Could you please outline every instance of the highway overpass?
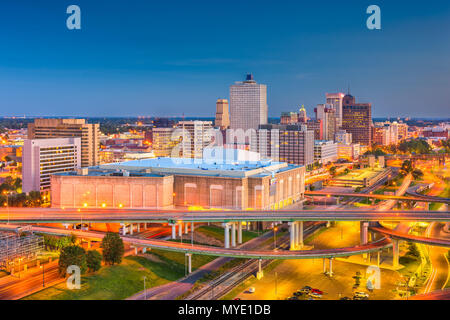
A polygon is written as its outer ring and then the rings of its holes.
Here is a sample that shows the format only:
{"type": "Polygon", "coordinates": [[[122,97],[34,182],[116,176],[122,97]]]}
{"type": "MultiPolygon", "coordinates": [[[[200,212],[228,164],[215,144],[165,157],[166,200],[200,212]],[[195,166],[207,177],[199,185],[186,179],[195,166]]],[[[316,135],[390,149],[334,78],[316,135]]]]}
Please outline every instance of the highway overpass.
{"type": "Polygon", "coordinates": [[[409,197],[407,196],[385,195],[377,194],[353,193],[333,192],[308,191],[307,191],[305,193],[306,196],[322,196],[329,197],[327,196],[340,197],[347,197],[366,198],[386,200],[399,200],[404,201],[427,202],[432,202],[443,203],[450,204],[450,199],[446,198],[437,197],[415,194],[409,197]]]}
{"type": "Polygon", "coordinates": [[[119,209],[57,209],[35,208],[11,208],[9,212],[5,209],[0,210],[0,223],[34,224],[39,223],[117,223],[165,223],[188,222],[211,222],[262,221],[272,222],[277,221],[293,222],[298,221],[431,221],[450,222],[450,211],[409,211],[381,210],[377,211],[371,210],[334,210],[330,211],[316,210],[310,210],[246,211],[162,211],[119,209]]]}

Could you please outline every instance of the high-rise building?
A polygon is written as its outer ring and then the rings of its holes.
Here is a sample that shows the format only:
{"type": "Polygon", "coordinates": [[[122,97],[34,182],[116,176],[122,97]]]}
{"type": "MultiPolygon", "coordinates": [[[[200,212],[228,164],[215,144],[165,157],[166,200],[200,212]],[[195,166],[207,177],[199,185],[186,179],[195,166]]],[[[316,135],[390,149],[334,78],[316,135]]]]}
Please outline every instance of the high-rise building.
{"type": "Polygon", "coordinates": [[[315,120],[309,119],[311,120],[307,120],[306,125],[308,129],[308,130],[312,130],[314,133],[314,140],[323,140],[323,124],[322,120],[315,120]]]}
{"type": "Polygon", "coordinates": [[[85,119],[35,119],[34,123],[28,124],[28,138],[31,139],[66,138],[81,137],[81,166],[86,167],[98,165],[100,161],[99,151],[100,147],[100,137],[99,124],[90,124],[86,123],[85,119]]]}
{"type": "Polygon", "coordinates": [[[342,115],[343,99],[345,95],[344,93],[326,93],[326,104],[332,105],[336,112],[336,116],[337,130],[339,129],[342,124],[342,115]]]}
{"type": "Polygon", "coordinates": [[[315,109],[316,117],[317,120],[321,120],[323,133],[323,140],[334,140],[334,135],[336,131],[337,125],[336,110],[330,105],[323,104],[319,104],[315,109]]]}
{"type": "Polygon", "coordinates": [[[346,95],[343,99],[343,106],[342,129],[352,134],[352,139],[354,143],[358,143],[366,146],[370,146],[372,142],[372,132],[371,127],[372,123],[371,110],[371,103],[356,103],[354,97],[350,95],[346,95]]]}
{"type": "Polygon", "coordinates": [[[229,113],[229,104],[227,99],[218,99],[216,103],[216,109],[215,126],[220,128],[221,130],[225,130],[230,126],[229,113]]]}
{"type": "Polygon", "coordinates": [[[51,139],[24,139],[22,173],[23,185],[22,190],[27,193],[31,191],[38,191],[42,192],[50,190],[50,179],[52,174],[75,170],[81,166],[81,138],[55,138],[51,139]]]}
{"type": "Polygon", "coordinates": [[[266,125],[261,125],[259,130],[253,132],[251,140],[251,151],[258,152],[261,154],[261,158],[269,158],[275,161],[286,162],[292,164],[308,166],[314,163],[314,133],[312,130],[308,130],[306,126],[298,124],[294,125],[281,125],[270,124],[266,125]]]}
{"type": "Polygon", "coordinates": [[[298,122],[301,123],[306,123],[308,119],[307,116],[306,110],[303,104],[299,110],[298,117],[298,122]]]}
{"type": "Polygon", "coordinates": [[[280,123],[283,124],[293,124],[298,122],[298,114],[294,112],[282,112],[281,114],[280,123]]]}
{"type": "Polygon", "coordinates": [[[230,129],[241,129],[245,130],[250,129],[258,130],[259,125],[268,124],[267,89],[266,85],[257,83],[250,73],[243,82],[236,82],[236,84],[230,86],[230,129]]]}
{"type": "Polygon", "coordinates": [[[181,138],[180,149],[181,154],[180,156],[184,158],[192,158],[201,159],[203,156],[203,150],[207,145],[211,143],[213,136],[213,125],[211,121],[182,121],[178,122],[177,126],[177,130],[181,138]]]}
{"type": "MultiPolygon", "coordinates": [[[[154,155],[157,157],[168,157],[172,156],[172,150],[181,140],[176,137],[172,137],[175,128],[169,127],[165,128],[152,128],[152,144],[154,155]]],[[[179,154],[176,155],[179,156],[179,154]]]]}

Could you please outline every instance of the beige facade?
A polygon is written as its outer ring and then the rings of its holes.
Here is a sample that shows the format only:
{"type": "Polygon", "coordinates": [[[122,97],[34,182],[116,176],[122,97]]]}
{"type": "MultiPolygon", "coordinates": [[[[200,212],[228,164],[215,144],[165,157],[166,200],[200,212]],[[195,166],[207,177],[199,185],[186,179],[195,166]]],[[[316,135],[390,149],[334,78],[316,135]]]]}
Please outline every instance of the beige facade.
{"type": "Polygon", "coordinates": [[[90,124],[86,123],[85,119],[35,119],[34,123],[28,124],[28,139],[64,138],[81,137],[81,166],[86,167],[98,165],[100,160],[99,152],[100,138],[99,124],[90,124]]]}
{"type": "Polygon", "coordinates": [[[144,176],[140,177],[112,176],[67,175],[53,175],[51,179],[52,195],[52,207],[60,208],[64,207],[69,208],[119,208],[152,209],[168,209],[172,208],[173,200],[173,176],[144,176]]]}
{"type": "Polygon", "coordinates": [[[238,210],[244,209],[273,210],[280,209],[295,202],[302,200],[304,196],[304,183],[305,167],[297,167],[281,172],[277,173],[274,177],[270,176],[258,177],[245,177],[241,178],[235,177],[188,176],[184,175],[177,175],[174,179],[174,206],[181,207],[199,206],[205,208],[216,208],[238,210]]]}
{"type": "Polygon", "coordinates": [[[216,110],[215,125],[216,127],[220,127],[221,131],[226,129],[230,126],[229,113],[229,104],[227,99],[218,99],[216,103],[216,110]]]}

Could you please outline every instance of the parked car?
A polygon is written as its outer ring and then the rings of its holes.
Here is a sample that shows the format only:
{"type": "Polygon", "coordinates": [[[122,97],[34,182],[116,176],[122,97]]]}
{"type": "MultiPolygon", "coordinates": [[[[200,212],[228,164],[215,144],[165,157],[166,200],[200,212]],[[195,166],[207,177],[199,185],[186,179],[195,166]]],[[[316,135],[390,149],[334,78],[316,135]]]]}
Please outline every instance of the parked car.
{"type": "Polygon", "coordinates": [[[305,293],[305,294],[310,292],[312,288],[308,286],[304,286],[303,288],[298,291],[304,293],[305,293]]]}
{"type": "Polygon", "coordinates": [[[313,288],[312,290],[311,288],[311,292],[321,294],[319,295],[323,295],[324,292],[318,289],[313,288]]]}
{"type": "Polygon", "coordinates": [[[354,295],[353,299],[356,300],[367,300],[369,298],[369,294],[368,294],[364,292],[355,292],[354,295]]]}
{"type": "Polygon", "coordinates": [[[313,298],[318,298],[318,299],[322,298],[322,294],[320,294],[316,292],[311,292],[310,291],[309,296],[313,298]]]}
{"type": "Polygon", "coordinates": [[[290,297],[289,297],[285,300],[298,300],[298,297],[296,296],[292,296],[290,297]]]}
{"type": "Polygon", "coordinates": [[[254,293],[256,291],[254,287],[250,287],[248,290],[249,293],[254,293]]]}
{"type": "Polygon", "coordinates": [[[346,296],[343,297],[341,297],[340,300],[350,300],[352,299],[346,296]]]}
{"type": "Polygon", "coordinates": [[[302,293],[299,289],[298,291],[294,292],[293,295],[298,297],[303,295],[303,291],[302,293]]]}

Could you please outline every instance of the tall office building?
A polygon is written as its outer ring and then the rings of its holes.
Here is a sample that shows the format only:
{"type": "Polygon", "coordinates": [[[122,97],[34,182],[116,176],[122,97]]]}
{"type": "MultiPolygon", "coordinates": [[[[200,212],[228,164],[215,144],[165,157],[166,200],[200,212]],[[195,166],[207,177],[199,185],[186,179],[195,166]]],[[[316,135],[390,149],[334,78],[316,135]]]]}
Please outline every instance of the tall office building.
{"type": "Polygon", "coordinates": [[[213,134],[213,126],[211,121],[199,121],[182,121],[178,122],[177,126],[177,130],[182,138],[180,147],[181,157],[186,158],[192,158],[201,159],[203,156],[203,149],[212,142],[213,134]]]}
{"type": "Polygon", "coordinates": [[[28,138],[31,139],[66,138],[81,137],[81,166],[86,167],[98,165],[100,161],[99,151],[100,145],[100,137],[99,124],[90,124],[86,123],[85,119],[35,119],[34,123],[28,124],[28,138]]]}
{"type": "Polygon", "coordinates": [[[306,123],[308,119],[307,117],[307,113],[305,108],[303,104],[299,110],[298,117],[298,122],[301,123],[306,123]]]}
{"type": "Polygon", "coordinates": [[[267,89],[266,85],[257,83],[250,73],[243,82],[238,82],[230,87],[230,129],[241,129],[245,130],[250,129],[258,130],[259,125],[268,124],[267,89]]]}
{"type": "Polygon", "coordinates": [[[317,120],[321,120],[322,126],[323,136],[323,140],[334,140],[334,136],[336,132],[337,124],[336,110],[330,105],[324,104],[320,104],[315,108],[316,118],[317,120]]]}
{"type": "Polygon", "coordinates": [[[309,166],[314,163],[314,132],[308,129],[306,125],[294,124],[296,125],[281,125],[270,124],[266,125],[261,125],[259,129],[252,133],[251,144],[251,151],[260,153],[261,158],[269,158],[275,161],[286,162],[290,164],[309,166]]]}
{"type": "Polygon", "coordinates": [[[350,95],[346,95],[343,99],[343,108],[342,129],[352,134],[352,139],[354,143],[358,143],[367,146],[371,146],[372,140],[372,132],[371,103],[356,103],[354,97],[350,95]]]}
{"type": "Polygon", "coordinates": [[[81,138],[54,138],[52,139],[25,139],[24,141],[22,166],[23,192],[38,191],[43,192],[50,190],[50,177],[52,174],[75,170],[81,166],[81,138]]]}
{"type": "Polygon", "coordinates": [[[229,111],[229,104],[227,99],[218,99],[216,103],[216,109],[215,126],[220,128],[221,130],[225,130],[230,126],[229,111]]]}
{"type": "MultiPolygon", "coordinates": [[[[175,146],[180,142],[176,137],[172,137],[173,131],[174,133],[175,128],[169,127],[165,127],[161,128],[152,128],[152,142],[153,152],[156,157],[168,157],[172,156],[172,151],[175,146]]],[[[179,154],[176,155],[179,156],[179,154]]]]}
{"type": "Polygon", "coordinates": [[[332,108],[336,110],[336,117],[337,129],[335,130],[338,130],[342,124],[343,106],[343,99],[345,95],[344,93],[326,93],[326,104],[331,105],[334,107],[332,108]]]}

